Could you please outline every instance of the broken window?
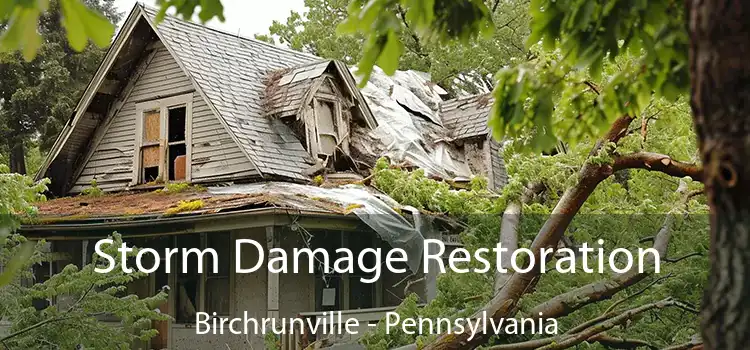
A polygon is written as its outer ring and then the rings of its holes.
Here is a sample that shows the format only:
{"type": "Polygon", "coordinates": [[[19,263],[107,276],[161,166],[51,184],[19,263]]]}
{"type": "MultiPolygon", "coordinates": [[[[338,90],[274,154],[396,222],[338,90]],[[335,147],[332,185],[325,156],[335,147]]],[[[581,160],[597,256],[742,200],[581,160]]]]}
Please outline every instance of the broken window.
{"type": "Polygon", "coordinates": [[[181,252],[183,248],[197,248],[201,251],[211,248],[216,251],[218,260],[217,273],[213,273],[213,255],[205,254],[203,260],[203,274],[198,274],[198,254],[192,253],[187,255],[187,273],[182,272],[184,255],[176,255],[173,262],[179,271],[176,275],[175,296],[175,316],[177,323],[194,323],[197,311],[206,312],[212,316],[214,311],[218,315],[226,316],[230,315],[231,306],[230,301],[230,279],[231,267],[230,263],[232,258],[230,234],[226,232],[212,232],[214,233],[180,235],[176,236],[176,246],[181,252]]]}
{"type": "Polygon", "coordinates": [[[141,106],[141,126],[142,130],[137,162],[136,182],[141,183],[188,180],[187,174],[189,163],[188,154],[188,137],[187,132],[189,120],[189,113],[192,95],[184,95],[156,101],[145,102],[141,106]]]}
{"type": "Polygon", "coordinates": [[[186,107],[182,107],[172,108],[168,109],[168,160],[167,165],[169,173],[169,180],[172,181],[186,180],[186,153],[185,130],[186,107]]]}

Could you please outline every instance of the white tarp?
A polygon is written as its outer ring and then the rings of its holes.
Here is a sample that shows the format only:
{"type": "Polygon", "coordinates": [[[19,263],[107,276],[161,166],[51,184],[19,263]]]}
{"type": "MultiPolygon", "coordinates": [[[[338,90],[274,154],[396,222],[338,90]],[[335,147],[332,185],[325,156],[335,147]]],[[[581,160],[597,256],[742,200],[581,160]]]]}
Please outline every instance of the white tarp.
{"type": "Polygon", "coordinates": [[[424,132],[416,127],[412,117],[412,112],[442,127],[442,123],[438,111],[441,95],[446,92],[427,80],[424,74],[411,71],[398,71],[392,77],[385,74],[380,68],[376,66],[367,84],[361,91],[379,124],[379,126],[370,133],[385,146],[386,154],[381,154],[397,161],[406,161],[424,170],[429,175],[435,175],[445,179],[459,177],[471,178],[471,174],[467,166],[452,161],[445,148],[436,146],[436,140],[427,140],[424,132]],[[426,149],[423,144],[429,144],[436,147],[426,149]]]}
{"type": "Polygon", "coordinates": [[[279,182],[236,184],[224,187],[212,187],[208,189],[209,193],[218,195],[235,194],[255,194],[303,196],[309,198],[322,198],[339,204],[344,208],[352,206],[357,206],[351,211],[364,223],[374,230],[379,236],[393,247],[403,249],[407,254],[409,268],[414,272],[419,271],[422,257],[424,241],[423,233],[430,227],[421,216],[418,210],[412,207],[399,205],[396,201],[386,195],[371,193],[361,186],[353,185],[348,185],[337,188],[324,188],[300,184],[279,182]],[[414,225],[392,208],[397,208],[411,212],[414,219],[414,225]]]}

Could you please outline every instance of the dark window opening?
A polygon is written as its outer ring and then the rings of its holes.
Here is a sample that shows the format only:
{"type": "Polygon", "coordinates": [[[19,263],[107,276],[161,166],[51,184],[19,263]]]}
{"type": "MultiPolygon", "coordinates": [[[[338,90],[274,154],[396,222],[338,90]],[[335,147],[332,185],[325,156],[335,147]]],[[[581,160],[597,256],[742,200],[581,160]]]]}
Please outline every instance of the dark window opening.
{"type": "MultiPolygon", "coordinates": [[[[198,309],[198,297],[200,282],[200,275],[197,271],[198,263],[198,258],[197,254],[189,254],[187,257],[187,273],[183,273],[183,261],[185,258],[182,254],[176,257],[177,260],[175,265],[179,270],[176,276],[176,293],[175,297],[176,307],[176,319],[178,323],[193,323],[198,309]]],[[[188,235],[181,235],[176,237],[176,245],[180,252],[184,248],[196,248],[200,249],[200,234],[190,234],[188,235]]]]}
{"type": "Polygon", "coordinates": [[[149,182],[154,182],[158,180],[159,176],[159,168],[158,166],[154,166],[152,167],[148,167],[144,168],[144,182],[148,183],[149,182]]]}
{"type": "Polygon", "coordinates": [[[231,254],[230,247],[232,246],[229,233],[206,233],[207,247],[213,249],[217,252],[218,260],[217,273],[214,273],[213,259],[207,259],[206,282],[205,288],[206,292],[206,312],[210,314],[215,312],[219,315],[230,315],[230,260],[231,254]]]}
{"type": "Polygon", "coordinates": [[[175,108],[169,109],[168,118],[168,142],[172,142],[185,141],[186,108],[184,107],[175,108]]]}
{"type": "Polygon", "coordinates": [[[186,158],[186,147],[184,143],[169,146],[168,155],[168,159],[169,175],[168,179],[171,181],[178,180],[185,180],[186,158]]]}
{"type": "Polygon", "coordinates": [[[376,293],[375,289],[376,283],[362,283],[358,277],[353,277],[350,281],[349,309],[357,309],[374,308],[374,298],[376,293]]]}

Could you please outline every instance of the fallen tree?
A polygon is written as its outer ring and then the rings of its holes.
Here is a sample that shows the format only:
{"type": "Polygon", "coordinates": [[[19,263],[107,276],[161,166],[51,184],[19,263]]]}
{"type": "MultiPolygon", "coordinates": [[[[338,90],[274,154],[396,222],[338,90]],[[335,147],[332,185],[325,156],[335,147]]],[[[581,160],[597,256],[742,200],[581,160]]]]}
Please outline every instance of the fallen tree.
{"type": "MultiPolygon", "coordinates": [[[[602,183],[607,183],[606,189],[621,186],[612,176],[619,172],[640,171],[638,179],[654,178],[653,181],[669,181],[671,190],[663,192],[664,198],[675,198],[662,204],[665,209],[658,227],[653,230],[647,239],[639,238],[640,242],[650,241],[665,263],[672,261],[677,264],[690,257],[699,256],[704,260],[703,252],[690,252],[682,249],[675,253],[679,258],[668,259],[668,247],[682,214],[701,192],[702,169],[699,165],[675,160],[666,153],[653,152],[636,149],[632,151],[628,129],[636,118],[624,116],[614,121],[605,136],[588,151],[578,159],[583,163],[576,172],[567,161],[555,165],[557,169],[549,172],[553,177],[564,168],[574,179],[565,191],[558,191],[559,186],[531,185],[533,181],[549,182],[543,170],[524,168],[528,173],[538,173],[537,177],[518,177],[520,183],[507,185],[502,209],[497,212],[503,218],[496,228],[495,240],[511,247],[524,246],[535,252],[545,248],[552,248],[573,243],[566,235],[575,219],[602,183]],[[522,209],[552,202],[556,203],[532,237],[522,230],[524,213],[522,209]],[[529,244],[525,246],[523,237],[533,238],[529,244]],[[554,192],[561,192],[558,199],[554,199],[554,192]],[[543,188],[535,192],[528,188],[543,188]]],[[[522,340],[517,337],[492,334],[470,334],[470,331],[446,333],[435,337],[420,337],[413,343],[403,348],[444,349],[465,349],[495,343],[498,349],[533,348],[545,346],[557,349],[574,346],[582,341],[599,342],[608,346],[630,348],[637,346],[658,347],[666,343],[655,345],[632,337],[608,334],[620,322],[638,322],[629,311],[617,310],[627,302],[637,303],[652,294],[650,288],[665,283],[666,277],[647,270],[641,273],[635,270],[624,273],[609,275],[550,296],[544,300],[530,305],[523,305],[526,296],[534,296],[540,279],[554,279],[543,275],[535,268],[525,273],[493,273],[490,291],[476,294],[487,296],[486,302],[467,315],[468,308],[453,310],[454,314],[477,319],[486,313],[495,321],[516,316],[520,312],[524,317],[539,318],[563,318],[572,315],[581,321],[572,326],[565,335],[522,340]],[[648,282],[645,287],[613,302],[602,303],[631,288],[648,282]],[[591,308],[604,309],[599,316],[586,319],[574,315],[582,310],[589,314],[591,308]]],[[[679,298],[669,302],[682,310],[693,309],[689,305],[696,302],[693,297],[685,304],[679,298]]],[[[655,304],[651,301],[631,308],[650,313],[660,311],[662,307],[641,307],[655,304]]],[[[371,347],[376,337],[363,340],[371,347]]],[[[510,266],[507,259],[500,262],[503,267],[510,266]]],[[[553,162],[545,159],[542,166],[548,166],[553,162]]],[[[378,186],[377,174],[373,183],[378,186]]],[[[651,132],[659,132],[655,126],[651,132]]]]}

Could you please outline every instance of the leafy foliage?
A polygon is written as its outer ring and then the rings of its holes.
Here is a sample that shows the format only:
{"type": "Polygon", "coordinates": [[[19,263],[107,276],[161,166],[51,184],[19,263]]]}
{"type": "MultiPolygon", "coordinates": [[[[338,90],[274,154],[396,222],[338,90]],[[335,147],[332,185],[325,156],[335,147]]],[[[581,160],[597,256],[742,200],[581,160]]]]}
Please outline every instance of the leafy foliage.
{"type": "Polygon", "coordinates": [[[174,7],[177,15],[187,20],[192,20],[196,8],[200,7],[200,11],[198,13],[198,18],[204,23],[216,17],[221,21],[224,22],[223,7],[220,0],[160,0],[157,2],[161,8],[157,16],[157,21],[161,21],[171,7],[174,7]]]}
{"type": "MultiPolygon", "coordinates": [[[[27,61],[18,53],[0,50],[0,134],[4,141],[0,146],[0,150],[5,149],[11,156],[11,164],[16,164],[24,159],[12,159],[16,157],[23,157],[24,153],[10,154],[11,147],[26,147],[28,151],[27,158],[28,170],[32,171],[38,168],[41,156],[35,152],[44,152],[51,147],[63,125],[67,122],[80,94],[97,68],[104,54],[104,50],[94,45],[86,45],[81,48],[75,47],[70,43],[62,19],[64,15],[63,2],[57,0],[49,1],[49,7],[39,15],[38,35],[42,35],[44,39],[32,60],[27,61]]],[[[84,3],[91,9],[105,14],[108,23],[115,23],[122,15],[115,10],[112,0],[85,0],[84,3]]],[[[98,36],[105,31],[97,31],[98,36]]],[[[24,169],[13,168],[17,172],[24,169]]],[[[105,47],[110,43],[107,38],[105,47]]]]}
{"type": "Polygon", "coordinates": [[[399,32],[408,24],[415,33],[424,34],[430,33],[430,40],[445,41],[453,39],[470,39],[482,34],[489,34],[493,29],[490,10],[481,0],[463,0],[459,1],[449,0],[403,0],[397,1],[376,0],[366,2],[354,1],[349,4],[349,18],[338,27],[340,33],[367,33],[357,71],[363,78],[363,83],[369,79],[373,66],[377,64],[388,74],[393,74],[398,66],[399,57],[403,51],[403,45],[399,38],[399,32]]]}
{"type": "Polygon", "coordinates": [[[92,179],[90,183],[90,187],[88,187],[81,192],[82,197],[83,196],[92,197],[99,197],[105,194],[104,193],[100,188],[99,188],[96,180],[92,179]]]}
{"type": "MultiPolygon", "coordinates": [[[[155,310],[166,301],[167,295],[163,292],[148,298],[139,298],[134,295],[128,295],[126,286],[135,280],[145,277],[145,272],[124,273],[118,264],[112,272],[103,274],[93,271],[96,266],[106,262],[94,253],[91,263],[80,268],[70,264],[44,282],[29,285],[23,282],[34,278],[29,272],[17,276],[13,285],[0,289],[0,298],[5,301],[0,306],[0,316],[13,324],[8,334],[0,337],[0,341],[12,348],[22,348],[57,347],[70,349],[82,346],[86,348],[128,348],[135,339],[146,340],[158,334],[151,326],[153,320],[168,320],[170,317],[155,310]],[[104,319],[111,319],[114,323],[106,324],[104,319]],[[51,306],[44,301],[55,301],[51,306]],[[41,302],[48,306],[39,307],[41,302]]],[[[25,268],[53,259],[64,259],[59,256],[51,256],[40,251],[45,242],[38,242],[36,252],[25,263],[25,268]]],[[[0,257],[14,256],[25,239],[16,234],[0,253],[0,257]]],[[[117,250],[122,241],[120,235],[115,233],[111,237],[115,243],[103,249],[120,263],[121,255],[117,250]]],[[[128,256],[135,256],[136,250],[128,256]]]]}
{"type": "MultiPolygon", "coordinates": [[[[394,22],[394,32],[404,47],[397,59],[399,69],[406,70],[411,69],[430,73],[433,81],[456,93],[465,91],[473,93],[482,92],[489,88],[492,75],[499,69],[526,55],[527,51],[523,46],[528,32],[528,13],[525,0],[494,2],[492,15],[495,25],[493,34],[475,38],[469,46],[455,42],[421,37],[415,27],[411,25],[403,7],[397,7],[394,14],[399,22],[394,22]]],[[[269,30],[269,35],[260,35],[255,37],[266,41],[283,43],[294,49],[304,51],[324,58],[340,60],[349,65],[355,65],[361,60],[365,43],[365,33],[341,33],[335,29],[347,19],[347,7],[358,6],[359,2],[348,0],[306,0],[305,4],[308,9],[305,13],[292,12],[285,22],[274,21],[269,30]]]]}
{"type": "MultiPolygon", "coordinates": [[[[34,208],[31,203],[44,199],[42,192],[46,190],[47,180],[35,184],[30,178],[17,174],[7,174],[7,167],[0,166],[0,211],[0,248],[9,244],[11,233],[17,229],[19,225],[18,214],[34,214],[34,208]]],[[[0,266],[4,267],[0,275],[0,288],[10,283],[15,276],[17,272],[21,270],[33,251],[33,244],[20,244],[15,254],[4,257],[0,255],[0,266]]]]}
{"type": "MultiPolygon", "coordinates": [[[[683,197],[675,193],[679,180],[666,175],[642,170],[631,170],[609,178],[600,184],[573,221],[566,234],[575,244],[603,239],[605,252],[624,247],[628,249],[647,248],[651,242],[642,239],[656,235],[664,222],[666,213],[676,210],[680,214],[674,225],[667,257],[674,258],[696,253],[701,255],[673,263],[662,262],[662,272],[639,283],[616,296],[612,301],[599,302],[558,320],[561,333],[600,315],[613,304],[625,299],[621,308],[655,301],[670,296],[694,305],[699,305],[708,270],[708,210],[703,197],[694,197],[685,204],[683,197]]],[[[570,147],[568,151],[549,156],[516,151],[525,148],[522,139],[515,144],[506,145],[504,154],[511,183],[504,188],[501,197],[488,200],[487,191],[481,188],[460,191],[450,190],[449,184],[425,178],[420,173],[388,168],[386,162],[380,161],[373,180],[374,185],[400,202],[428,210],[450,214],[464,222],[468,226],[461,235],[462,242],[471,251],[481,248],[493,248],[497,242],[501,216],[507,202],[518,199],[528,183],[542,183],[544,191],[524,205],[518,233],[520,246],[528,248],[565,190],[573,185],[583,162],[591,161],[607,162],[606,156],[590,157],[591,142],[582,142],[570,147]],[[475,211],[466,209],[475,207],[482,208],[475,211]]],[[[667,154],[679,159],[696,159],[696,148],[689,108],[683,100],[673,103],[658,99],[653,102],[644,118],[648,131],[644,138],[639,127],[623,138],[616,150],[610,148],[606,153],[617,152],[623,153],[645,150],[667,154]]],[[[418,308],[415,297],[406,298],[399,310],[402,317],[466,317],[485,304],[493,295],[493,271],[486,274],[458,274],[449,271],[438,278],[438,297],[423,308],[418,308]]],[[[686,341],[698,330],[697,316],[682,311],[666,310],[637,319],[626,329],[615,330],[609,335],[646,340],[658,347],[686,341]]],[[[532,293],[520,301],[520,318],[537,305],[570,290],[606,278],[610,274],[562,274],[548,270],[532,293]]],[[[429,341],[429,337],[396,333],[386,334],[382,325],[361,340],[369,348],[384,349],[412,343],[423,344],[429,341]]],[[[493,339],[490,343],[514,343],[534,338],[529,335],[493,339]]],[[[684,179],[692,190],[700,189],[703,185],[684,179]]]]}
{"type": "MultiPolygon", "coordinates": [[[[43,42],[40,34],[36,29],[44,13],[49,10],[50,0],[35,1],[19,0],[7,0],[0,3],[0,23],[7,23],[0,37],[0,50],[5,51],[20,50],[27,61],[34,59],[43,42]]],[[[86,6],[79,0],[59,0],[61,11],[60,19],[67,32],[67,38],[72,48],[78,51],[82,51],[89,40],[103,48],[109,45],[110,40],[114,32],[114,25],[100,13],[86,6]]]]}
{"type": "MultiPolygon", "coordinates": [[[[9,348],[61,348],[72,349],[78,346],[97,348],[128,348],[134,339],[146,340],[157,334],[151,327],[151,320],[165,320],[169,317],[154,310],[166,300],[166,294],[160,293],[153,297],[140,299],[126,293],[126,285],[147,275],[140,273],[126,274],[117,266],[111,273],[101,274],[94,271],[101,258],[94,254],[91,263],[80,268],[74,265],[68,265],[59,273],[41,283],[35,283],[32,268],[44,262],[65,261],[66,257],[44,253],[45,241],[30,242],[25,237],[12,233],[19,225],[18,215],[33,216],[35,212],[34,203],[45,199],[43,193],[49,180],[35,182],[29,177],[17,174],[8,174],[6,166],[0,165],[0,255],[0,264],[3,268],[0,278],[0,318],[13,324],[8,332],[0,336],[0,342],[9,348]],[[102,322],[101,317],[117,318],[116,326],[102,322]]],[[[114,244],[104,248],[106,252],[121,262],[121,255],[116,249],[122,240],[119,234],[113,234],[114,244]]]]}

